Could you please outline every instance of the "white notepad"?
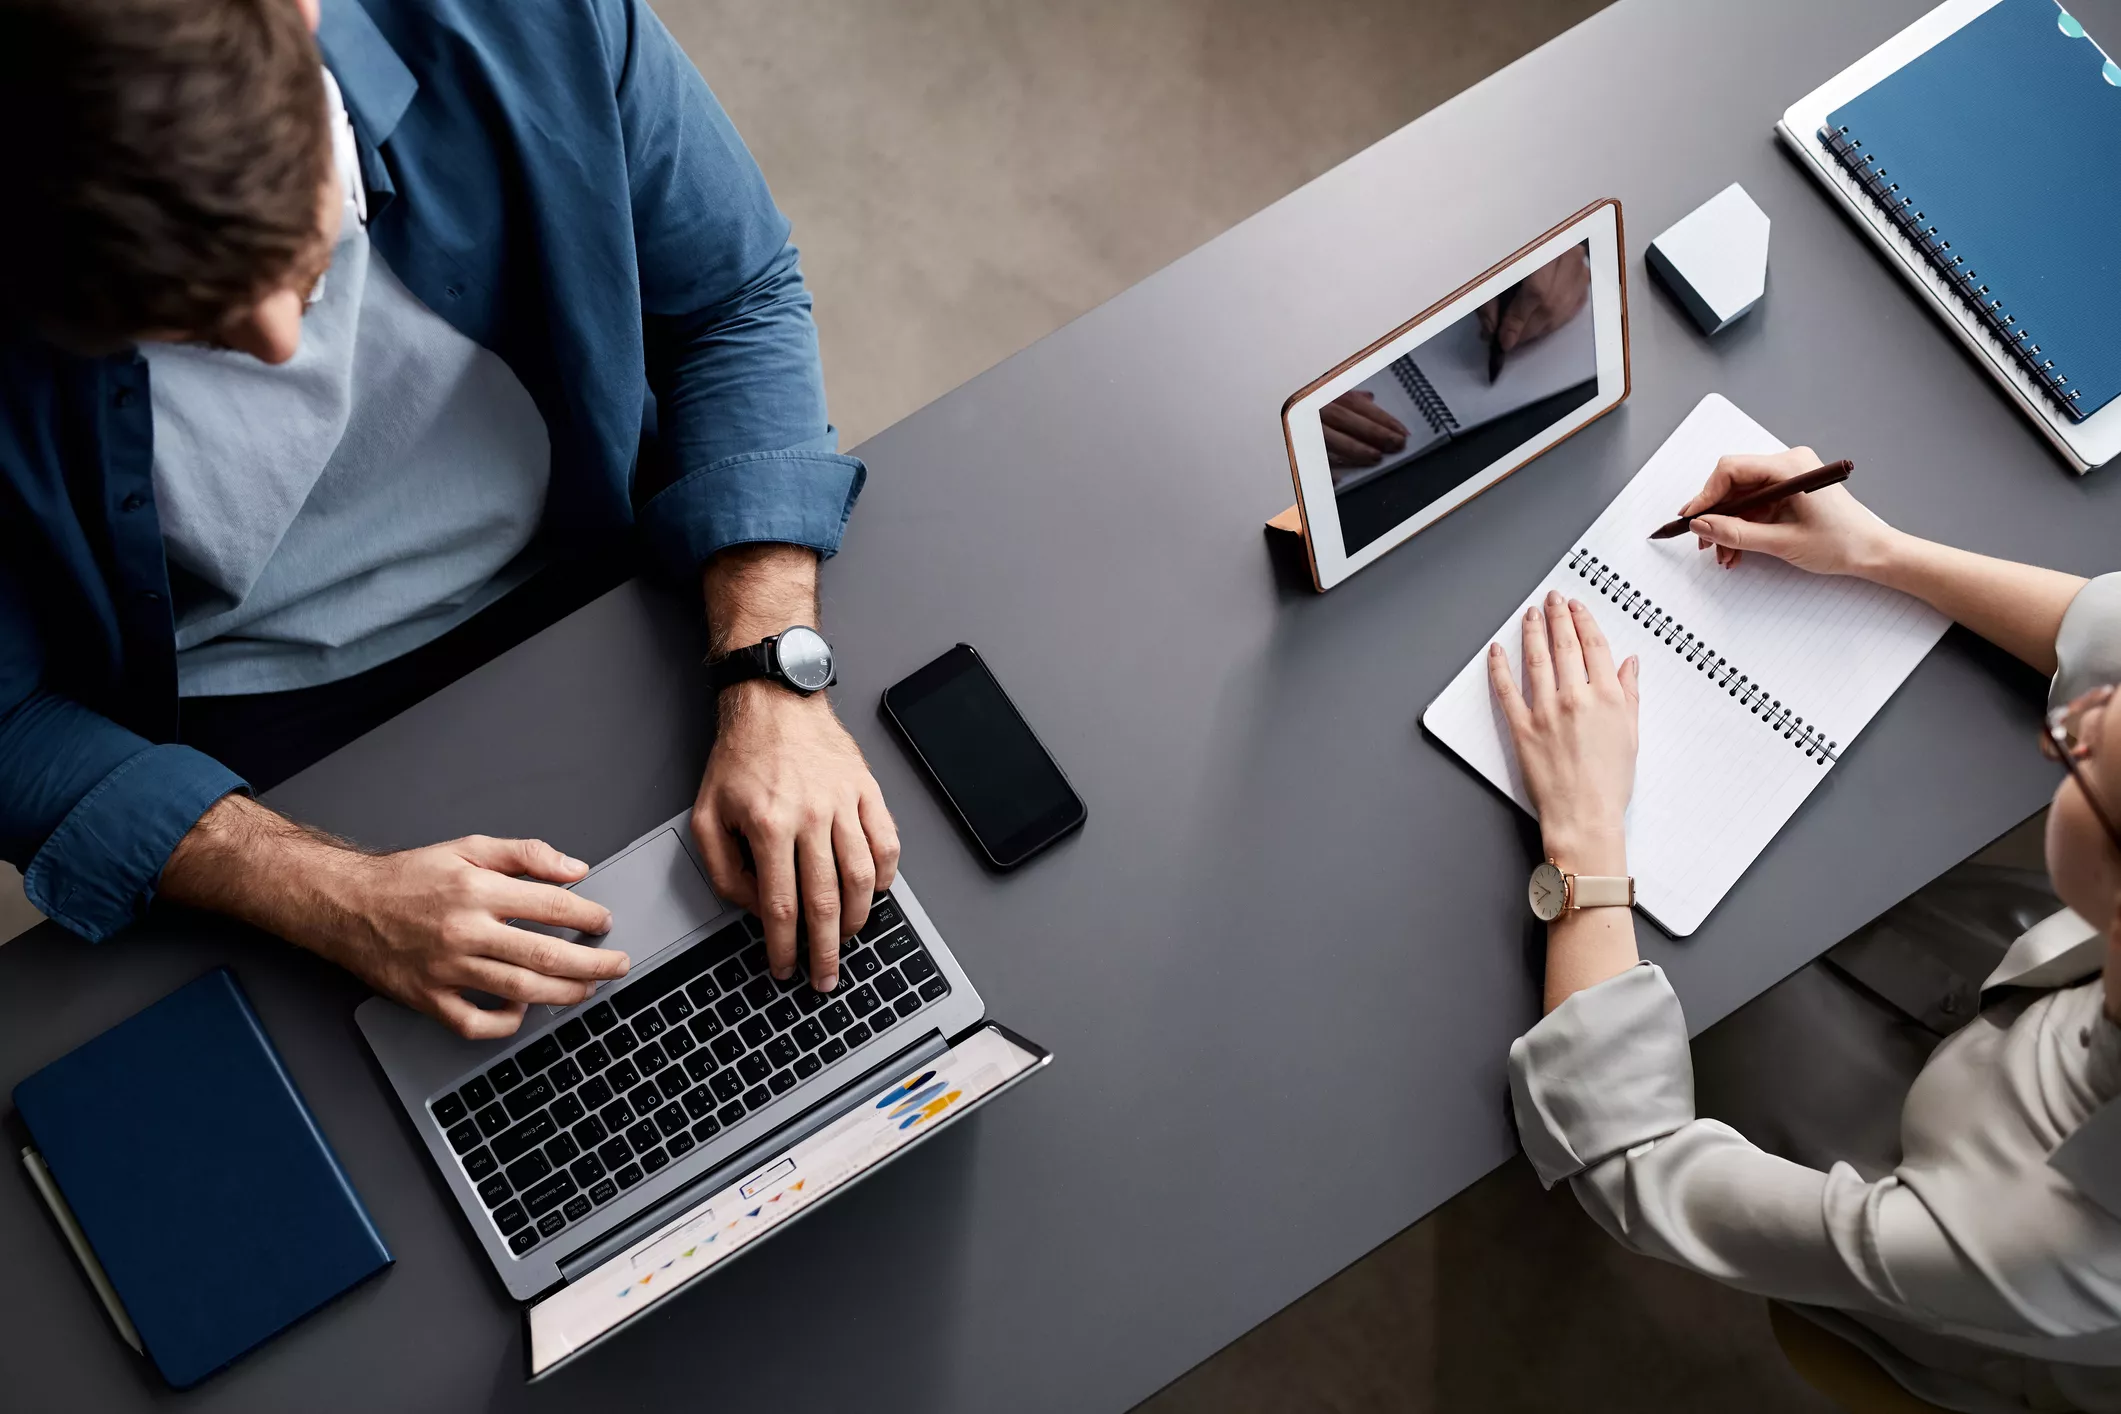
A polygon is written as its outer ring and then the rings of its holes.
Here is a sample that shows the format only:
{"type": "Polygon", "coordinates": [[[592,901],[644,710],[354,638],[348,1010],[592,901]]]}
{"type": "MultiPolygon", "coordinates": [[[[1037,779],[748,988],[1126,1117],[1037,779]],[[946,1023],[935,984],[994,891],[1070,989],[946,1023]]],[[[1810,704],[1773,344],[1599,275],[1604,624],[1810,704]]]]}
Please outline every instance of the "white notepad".
{"type": "MultiPolygon", "coordinates": [[[[1785,451],[1784,445],[1722,396],[1706,396],[1496,633],[1520,682],[1521,616],[1552,588],[1591,605],[1619,660],[1641,657],[1640,751],[1626,832],[1639,906],[1674,936],[1694,932],[1943,633],[1950,621],[1911,597],[1854,579],[1813,575],[1755,553],[1727,572],[1689,536],[1653,542],[1645,537],[1699,491],[1720,455],[1785,451]]],[[[1492,700],[1484,646],[1423,713],[1430,731],[1529,812],[1505,725],[1492,700]]]]}

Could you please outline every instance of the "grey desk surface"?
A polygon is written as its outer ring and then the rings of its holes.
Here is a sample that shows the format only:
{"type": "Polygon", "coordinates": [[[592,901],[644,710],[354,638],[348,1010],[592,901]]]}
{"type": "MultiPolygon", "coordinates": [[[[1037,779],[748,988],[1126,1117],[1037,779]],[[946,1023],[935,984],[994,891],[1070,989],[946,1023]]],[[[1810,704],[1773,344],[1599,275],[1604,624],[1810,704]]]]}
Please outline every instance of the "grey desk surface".
{"type": "MultiPolygon", "coordinates": [[[[898,811],[911,877],[1001,1018],[1056,1051],[1049,1074],[544,1387],[524,1388],[521,1317],[483,1266],[354,1033],[355,983],[289,948],[211,927],[159,923],[93,950],[48,928],[0,950],[0,1084],[13,1081],[216,961],[232,961],[400,1260],[394,1269],[184,1399],[201,1409],[556,1408],[698,1391],[725,1407],[1116,1410],[1142,1397],[1513,1155],[1502,1106],[1505,1045],[1536,1016],[1536,963],[1521,896],[1530,840],[1517,814],[1419,731],[1416,714],[1703,392],[1721,390],[1783,437],[1855,458],[1871,504],[1908,527],[1989,552],[2097,572],[2121,543],[2121,481],[2071,478],[1769,137],[1781,107],[1924,8],[1920,0],[1625,1],[864,446],[873,476],[843,554],[826,572],[828,624],[846,653],[839,701],[898,811]],[[1711,346],[1630,261],[1635,396],[1624,408],[1327,597],[1276,576],[1258,525],[1289,499],[1276,413],[1287,392],[1564,214],[1609,193],[1624,199],[1630,250],[1735,177],[1774,219],[1770,296],[1745,324],[1711,346]],[[982,872],[872,712],[883,686],[960,638],[980,645],[1089,800],[1087,829],[1013,877],[982,872]]],[[[688,800],[707,743],[689,607],[629,585],[288,784],[278,804],[379,846],[482,831],[540,834],[593,859],[688,800]]],[[[2038,807],[2053,779],[2031,748],[2038,684],[1955,633],[1926,662],[1702,930],[1683,944],[1639,928],[1701,1028],[2038,807]]],[[[118,1346],[25,1182],[0,1182],[0,1387],[23,1406],[131,1407],[170,1397],[118,1346]]]]}

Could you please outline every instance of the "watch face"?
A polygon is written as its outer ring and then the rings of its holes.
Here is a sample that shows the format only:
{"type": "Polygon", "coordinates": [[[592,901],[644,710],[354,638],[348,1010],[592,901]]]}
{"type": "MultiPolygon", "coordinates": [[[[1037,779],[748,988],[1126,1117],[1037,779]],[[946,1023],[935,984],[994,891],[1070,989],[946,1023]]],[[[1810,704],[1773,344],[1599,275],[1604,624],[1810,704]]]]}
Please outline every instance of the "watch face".
{"type": "Polygon", "coordinates": [[[796,626],[781,633],[775,646],[779,669],[790,683],[806,693],[823,690],[833,679],[832,650],[820,634],[808,627],[796,626]]]}
{"type": "Polygon", "coordinates": [[[1561,870],[1551,862],[1544,862],[1531,872],[1528,893],[1531,910],[1542,921],[1551,921],[1559,917],[1564,910],[1565,898],[1565,882],[1561,870]]]}

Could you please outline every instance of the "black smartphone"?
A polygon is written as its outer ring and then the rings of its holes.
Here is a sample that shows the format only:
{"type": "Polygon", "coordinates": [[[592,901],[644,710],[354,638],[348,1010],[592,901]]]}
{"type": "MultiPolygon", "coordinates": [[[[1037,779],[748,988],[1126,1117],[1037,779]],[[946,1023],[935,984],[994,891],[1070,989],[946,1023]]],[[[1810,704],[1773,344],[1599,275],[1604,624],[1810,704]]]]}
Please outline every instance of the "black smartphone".
{"type": "Polygon", "coordinates": [[[946,797],[989,862],[999,868],[1012,868],[1085,822],[1085,805],[975,649],[961,643],[885,691],[882,708],[946,797]]]}

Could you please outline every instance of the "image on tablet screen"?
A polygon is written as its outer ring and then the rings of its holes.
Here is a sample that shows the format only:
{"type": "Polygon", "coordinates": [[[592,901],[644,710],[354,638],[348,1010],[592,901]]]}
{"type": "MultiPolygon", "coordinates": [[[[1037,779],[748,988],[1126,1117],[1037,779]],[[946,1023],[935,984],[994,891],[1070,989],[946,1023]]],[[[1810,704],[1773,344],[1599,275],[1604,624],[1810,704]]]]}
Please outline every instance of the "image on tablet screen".
{"type": "Polygon", "coordinates": [[[1324,406],[1321,415],[1344,547],[1350,555],[1378,539],[1524,442],[1598,396],[1598,373],[1588,243],[1576,245],[1471,312],[1443,327],[1379,372],[1324,406]]]}

